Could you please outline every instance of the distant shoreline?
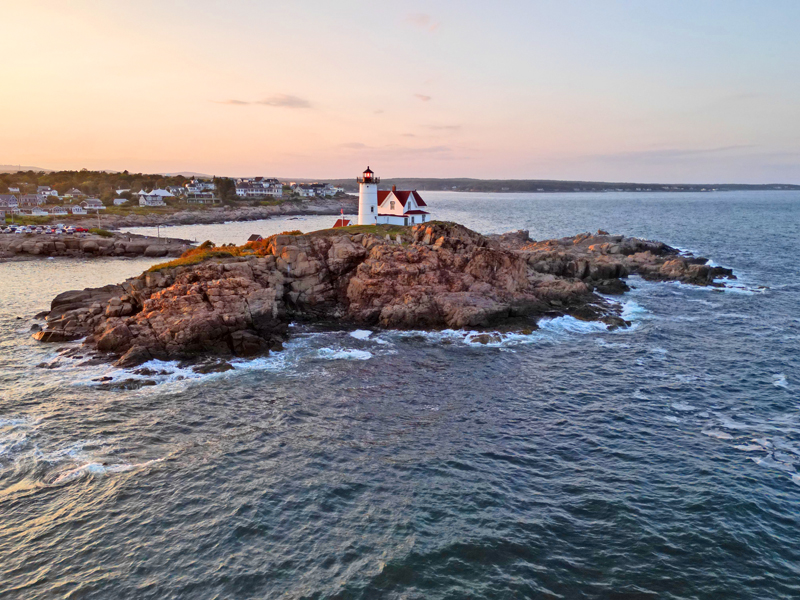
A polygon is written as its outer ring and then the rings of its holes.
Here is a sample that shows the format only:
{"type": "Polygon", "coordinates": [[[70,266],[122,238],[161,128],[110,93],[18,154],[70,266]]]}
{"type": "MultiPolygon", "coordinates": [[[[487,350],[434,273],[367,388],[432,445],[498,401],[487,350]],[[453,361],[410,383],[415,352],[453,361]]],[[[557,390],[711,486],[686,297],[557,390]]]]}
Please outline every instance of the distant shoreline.
{"type": "MultiPolygon", "coordinates": [[[[631,192],[646,193],[667,193],[745,191],[800,191],[800,185],[788,184],[668,184],[642,183],[600,182],[544,180],[505,180],[460,178],[446,179],[422,178],[385,178],[381,179],[381,187],[390,187],[394,185],[399,189],[412,189],[420,191],[442,191],[492,193],[613,193],[631,192]]],[[[330,184],[343,188],[348,194],[358,190],[354,179],[330,180],[330,184]]]]}

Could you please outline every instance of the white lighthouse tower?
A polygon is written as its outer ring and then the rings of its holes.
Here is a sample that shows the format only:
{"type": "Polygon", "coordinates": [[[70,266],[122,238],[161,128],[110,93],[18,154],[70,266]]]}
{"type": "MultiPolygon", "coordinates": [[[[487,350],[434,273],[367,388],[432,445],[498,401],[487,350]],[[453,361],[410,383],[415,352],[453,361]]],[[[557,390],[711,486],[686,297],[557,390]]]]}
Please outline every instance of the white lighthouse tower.
{"type": "Polygon", "coordinates": [[[356,179],[359,183],[359,206],[358,225],[372,225],[377,224],[378,216],[378,191],[377,186],[381,178],[376,177],[368,166],[360,178],[356,179]]]}

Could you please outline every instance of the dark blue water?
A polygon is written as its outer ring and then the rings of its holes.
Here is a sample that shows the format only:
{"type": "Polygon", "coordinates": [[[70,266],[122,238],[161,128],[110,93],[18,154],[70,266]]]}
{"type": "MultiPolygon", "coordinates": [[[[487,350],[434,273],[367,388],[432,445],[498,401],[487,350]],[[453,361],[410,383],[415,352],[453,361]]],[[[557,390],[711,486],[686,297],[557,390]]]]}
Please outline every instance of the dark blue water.
{"type": "Polygon", "coordinates": [[[144,269],[146,261],[69,263],[64,261],[0,265],[0,597],[5,598],[703,598],[800,598],[800,392],[800,269],[796,257],[800,232],[800,194],[779,192],[766,194],[486,196],[427,193],[426,200],[438,214],[486,232],[527,227],[536,239],[600,228],[662,240],[703,254],[743,275],[737,286],[724,292],[631,280],[636,289],[622,299],[633,328],[617,332],[563,318],[544,323],[543,330],[482,347],[463,332],[317,332],[299,329],[284,353],[239,364],[229,373],[201,376],[165,363],[157,385],[130,391],[100,391],[93,377],[131,377],[104,366],[76,367],[74,361],[58,358],[59,347],[29,342],[29,317],[62,290],[116,281],[144,269]],[[60,361],[52,370],[33,365],[60,361]]]}

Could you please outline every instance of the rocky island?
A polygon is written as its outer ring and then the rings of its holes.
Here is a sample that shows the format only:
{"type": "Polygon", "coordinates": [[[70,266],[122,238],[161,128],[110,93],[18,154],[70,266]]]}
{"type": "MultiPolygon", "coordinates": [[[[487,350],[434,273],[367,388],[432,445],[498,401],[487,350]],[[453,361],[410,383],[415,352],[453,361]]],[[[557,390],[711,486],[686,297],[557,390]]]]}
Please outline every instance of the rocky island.
{"type": "Polygon", "coordinates": [[[93,233],[69,235],[59,234],[39,234],[31,233],[19,235],[11,234],[0,236],[0,263],[11,261],[39,259],[53,257],[76,258],[117,257],[154,257],[179,256],[194,246],[191,241],[180,239],[116,233],[100,230],[100,233],[93,233]]]}
{"type": "Polygon", "coordinates": [[[678,281],[701,286],[717,286],[717,278],[735,278],[730,269],[709,266],[707,259],[686,255],[663,243],[600,232],[553,240],[533,241],[525,231],[487,237],[454,223],[434,222],[413,227],[359,226],[301,234],[282,234],[238,247],[204,244],[119,285],[62,293],[54,299],[44,328],[33,335],[43,343],[84,339],[84,350],[91,350],[125,368],[156,359],[183,359],[201,356],[252,356],[279,349],[287,338],[290,322],[333,323],[364,327],[427,329],[458,328],[531,331],[541,317],[567,315],[584,320],[600,320],[612,327],[626,327],[617,305],[599,294],[619,294],[629,289],[624,279],[634,273],[648,280],[678,281]]]}

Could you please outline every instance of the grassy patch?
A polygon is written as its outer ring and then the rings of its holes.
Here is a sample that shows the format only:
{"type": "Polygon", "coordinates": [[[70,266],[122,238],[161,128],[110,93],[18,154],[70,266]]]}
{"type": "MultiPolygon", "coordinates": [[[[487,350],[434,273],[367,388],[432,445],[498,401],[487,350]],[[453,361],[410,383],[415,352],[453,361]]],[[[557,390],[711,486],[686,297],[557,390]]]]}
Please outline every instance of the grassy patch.
{"type": "MultiPolygon", "coordinates": [[[[54,219],[50,216],[32,216],[18,215],[19,214],[13,216],[13,225],[44,225],[48,224],[54,219]]],[[[7,215],[6,220],[6,224],[12,224],[12,220],[10,215],[7,215]]]]}
{"type": "Polygon", "coordinates": [[[102,237],[108,238],[113,237],[113,233],[107,230],[99,228],[90,228],[89,232],[102,237]]]}
{"type": "Polygon", "coordinates": [[[212,242],[207,241],[197,247],[190,249],[185,252],[178,258],[168,262],[157,264],[148,269],[148,272],[155,272],[174,267],[195,265],[216,258],[228,258],[245,255],[254,253],[253,251],[245,246],[237,247],[232,245],[218,247],[214,246],[212,242]]]}
{"type": "Polygon", "coordinates": [[[412,226],[406,226],[382,224],[380,225],[353,225],[341,228],[334,228],[315,231],[307,234],[311,236],[322,237],[328,237],[338,235],[371,234],[383,237],[388,234],[393,238],[398,234],[406,234],[410,232],[412,226]]]}

